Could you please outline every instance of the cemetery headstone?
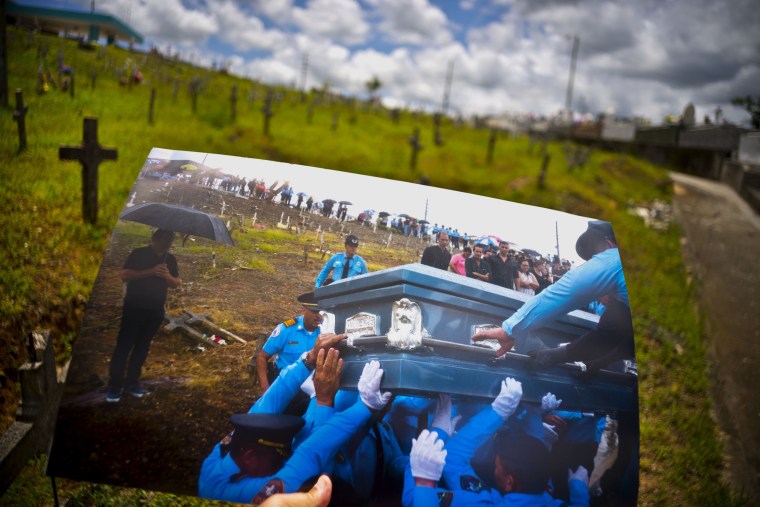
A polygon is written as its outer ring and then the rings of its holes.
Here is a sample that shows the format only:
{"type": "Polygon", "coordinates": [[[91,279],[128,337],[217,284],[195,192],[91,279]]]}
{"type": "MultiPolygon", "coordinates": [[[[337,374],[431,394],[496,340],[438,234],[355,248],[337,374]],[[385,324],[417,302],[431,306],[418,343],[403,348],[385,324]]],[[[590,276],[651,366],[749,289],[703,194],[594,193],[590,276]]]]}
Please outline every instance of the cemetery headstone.
{"type": "Polygon", "coordinates": [[[98,174],[98,167],[103,160],[117,160],[117,150],[113,148],[104,148],[98,143],[97,118],[85,118],[83,125],[83,143],[77,146],[60,146],[59,151],[59,160],[78,160],[82,166],[82,181],[83,191],[82,196],[83,200],[82,205],[83,217],[89,224],[95,224],[97,220],[98,174]]]}
{"type": "Polygon", "coordinates": [[[696,125],[695,108],[692,103],[689,103],[685,106],[682,118],[683,125],[687,127],[692,127],[696,125]]]}
{"type": "Polygon", "coordinates": [[[13,117],[16,122],[18,127],[19,145],[18,154],[25,149],[27,144],[27,140],[25,126],[25,117],[29,108],[24,103],[22,89],[16,89],[15,95],[16,99],[16,108],[13,113],[13,117]]]}

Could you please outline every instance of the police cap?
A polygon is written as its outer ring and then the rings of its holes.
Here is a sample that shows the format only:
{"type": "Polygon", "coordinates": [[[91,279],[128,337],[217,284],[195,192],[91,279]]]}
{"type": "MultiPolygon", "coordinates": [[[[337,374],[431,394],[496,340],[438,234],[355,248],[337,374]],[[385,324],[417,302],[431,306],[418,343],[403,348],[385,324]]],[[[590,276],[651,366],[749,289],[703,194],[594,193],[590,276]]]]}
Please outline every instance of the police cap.
{"type": "Polygon", "coordinates": [[[252,444],[257,444],[269,447],[283,454],[289,453],[292,441],[297,432],[304,426],[304,421],[301,417],[277,414],[246,414],[234,414],[229,420],[235,428],[230,445],[234,449],[239,449],[252,444]]]}
{"type": "Polygon", "coordinates": [[[358,246],[359,244],[359,238],[355,235],[351,234],[346,237],[345,241],[345,245],[350,246],[358,246]]]}
{"type": "Polygon", "coordinates": [[[593,244],[599,240],[609,240],[616,244],[617,243],[612,226],[609,222],[598,220],[588,221],[588,228],[578,239],[576,243],[576,252],[583,260],[589,260],[593,255],[593,244]]]}
{"type": "Polygon", "coordinates": [[[545,490],[550,476],[550,468],[551,464],[549,451],[543,442],[523,432],[515,432],[507,430],[497,434],[496,441],[496,452],[506,469],[515,479],[520,488],[519,492],[530,493],[540,493],[545,490]]]}
{"type": "Polygon", "coordinates": [[[319,311],[322,309],[314,295],[314,291],[298,295],[297,299],[304,307],[312,311],[319,311]]]}

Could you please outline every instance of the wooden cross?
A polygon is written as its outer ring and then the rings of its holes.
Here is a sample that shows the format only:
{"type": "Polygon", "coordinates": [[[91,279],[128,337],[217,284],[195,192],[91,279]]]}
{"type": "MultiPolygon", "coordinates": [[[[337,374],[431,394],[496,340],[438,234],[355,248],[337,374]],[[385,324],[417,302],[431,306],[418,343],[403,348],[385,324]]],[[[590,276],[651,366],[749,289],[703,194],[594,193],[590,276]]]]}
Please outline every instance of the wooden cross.
{"type": "Polygon", "coordinates": [[[412,153],[410,163],[410,168],[412,171],[416,171],[417,155],[419,151],[423,149],[422,145],[419,141],[419,128],[415,128],[412,136],[409,137],[408,141],[412,149],[412,153]]]}
{"type": "Polygon", "coordinates": [[[493,155],[497,137],[497,133],[496,129],[491,129],[488,145],[487,156],[487,165],[491,165],[493,161],[493,155]]]}
{"type": "Polygon", "coordinates": [[[273,116],[272,105],[273,94],[271,90],[268,90],[266,95],[264,104],[261,110],[264,116],[264,134],[266,137],[270,137],[269,129],[270,119],[273,116]]]}
{"type": "Polygon", "coordinates": [[[82,164],[83,212],[83,219],[91,224],[95,224],[97,220],[98,174],[98,167],[102,160],[117,160],[117,150],[113,148],[102,148],[98,142],[96,118],[85,118],[83,124],[83,143],[77,146],[59,146],[59,160],[77,160],[82,164]]]}
{"type": "Polygon", "coordinates": [[[156,93],[156,89],[152,87],[151,92],[149,106],[148,122],[152,125],[154,122],[154,108],[156,93]]]}
{"type": "Polygon", "coordinates": [[[441,121],[441,117],[440,113],[435,113],[433,116],[434,130],[434,134],[433,139],[436,146],[442,146],[443,144],[440,129],[441,121]]]}
{"type": "Polygon", "coordinates": [[[546,175],[550,161],[551,157],[547,152],[543,158],[542,164],[538,180],[538,186],[541,190],[545,188],[545,181],[546,175]]]}
{"type": "Polygon", "coordinates": [[[16,97],[16,109],[13,113],[13,117],[18,125],[19,147],[18,151],[19,153],[25,149],[27,142],[25,126],[25,116],[28,110],[28,106],[24,105],[23,97],[23,93],[21,89],[16,89],[15,95],[16,97]]]}
{"type": "Polygon", "coordinates": [[[233,123],[236,121],[236,113],[237,91],[237,86],[233,84],[231,91],[230,99],[231,107],[231,119],[233,123]]]}

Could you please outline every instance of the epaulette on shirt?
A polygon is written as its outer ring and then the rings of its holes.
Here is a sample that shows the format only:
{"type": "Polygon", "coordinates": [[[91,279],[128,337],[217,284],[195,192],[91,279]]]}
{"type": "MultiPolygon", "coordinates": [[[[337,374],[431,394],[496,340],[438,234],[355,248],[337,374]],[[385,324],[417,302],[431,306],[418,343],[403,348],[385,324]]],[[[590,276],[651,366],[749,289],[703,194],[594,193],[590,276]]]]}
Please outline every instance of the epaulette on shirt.
{"type": "Polygon", "coordinates": [[[284,327],[289,327],[297,323],[295,319],[289,319],[283,322],[284,327]]]}

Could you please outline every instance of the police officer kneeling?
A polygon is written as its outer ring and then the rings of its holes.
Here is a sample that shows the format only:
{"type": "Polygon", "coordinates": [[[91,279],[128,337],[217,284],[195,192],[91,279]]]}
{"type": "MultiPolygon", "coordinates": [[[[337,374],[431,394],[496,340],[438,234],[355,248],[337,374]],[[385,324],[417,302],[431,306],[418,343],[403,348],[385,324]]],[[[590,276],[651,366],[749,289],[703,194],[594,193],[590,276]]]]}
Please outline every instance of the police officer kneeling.
{"type": "MultiPolygon", "coordinates": [[[[297,491],[305,481],[319,474],[326,465],[333,452],[348,441],[374,414],[388,403],[391,393],[380,393],[380,385],[383,372],[378,361],[372,361],[365,366],[358,383],[359,398],[354,405],[332,417],[312,432],[290,456],[293,438],[305,423],[300,417],[274,414],[237,414],[230,419],[235,428],[234,432],[217,445],[203,463],[199,480],[199,495],[205,498],[257,505],[276,493],[288,493],[297,491]]],[[[320,350],[316,363],[316,376],[325,369],[337,370],[338,379],[342,364],[335,348],[328,351],[320,350]]]]}

